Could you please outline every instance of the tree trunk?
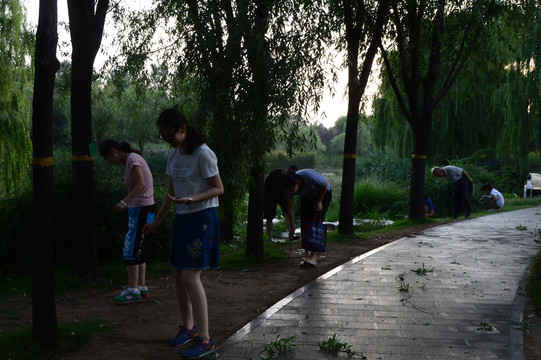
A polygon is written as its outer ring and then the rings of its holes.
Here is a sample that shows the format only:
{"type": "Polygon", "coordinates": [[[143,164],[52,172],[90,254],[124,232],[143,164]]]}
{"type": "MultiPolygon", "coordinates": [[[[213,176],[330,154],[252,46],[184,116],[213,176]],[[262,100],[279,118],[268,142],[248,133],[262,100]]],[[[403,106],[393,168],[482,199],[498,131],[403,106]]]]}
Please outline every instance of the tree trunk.
{"type": "Polygon", "coordinates": [[[250,105],[254,124],[258,131],[254,136],[251,156],[252,160],[250,175],[251,179],[250,184],[248,212],[248,220],[246,250],[246,257],[261,261],[264,257],[263,230],[263,202],[264,174],[265,136],[262,130],[266,128],[269,104],[269,89],[270,77],[268,72],[270,67],[269,45],[264,37],[268,30],[269,4],[264,0],[260,0],[253,2],[256,4],[255,17],[252,29],[245,29],[245,37],[248,41],[248,62],[254,79],[253,92],[256,100],[250,105]]]}
{"type": "Polygon", "coordinates": [[[366,88],[374,59],[381,41],[382,33],[390,4],[389,0],[381,0],[379,4],[376,21],[370,29],[372,37],[367,49],[360,74],[358,68],[359,60],[359,51],[363,34],[363,26],[367,32],[368,25],[360,22],[362,18],[357,16],[366,11],[361,1],[354,10],[349,1],[343,1],[344,13],[344,19],[346,26],[346,37],[348,53],[348,109],[344,147],[343,171],[338,232],[343,235],[353,234],[354,201],[354,195],[357,133],[359,117],[359,109],[361,98],[366,88]]]}
{"type": "Polygon", "coordinates": [[[89,150],[89,146],[92,141],[91,128],[91,86],[92,64],[84,64],[88,54],[74,52],[72,66],[71,113],[73,184],[73,190],[72,269],[78,275],[90,280],[96,280],[98,276],[95,232],[94,174],[94,164],[92,155],[89,150]]]}
{"type": "Polygon", "coordinates": [[[432,111],[427,111],[417,117],[412,119],[412,123],[419,125],[412,126],[413,139],[414,143],[413,145],[414,153],[412,157],[411,184],[410,189],[410,197],[409,218],[412,220],[420,220],[425,218],[424,211],[425,201],[424,197],[425,193],[425,172],[427,156],[429,137],[428,135],[431,130],[432,111]]]}
{"type": "Polygon", "coordinates": [[[409,218],[412,220],[419,220],[424,219],[425,213],[424,209],[425,203],[424,199],[425,189],[425,171],[426,159],[412,157],[412,162],[411,179],[410,194],[410,199],[409,218]]]}
{"type": "Polygon", "coordinates": [[[354,188],[355,182],[356,148],[358,125],[358,117],[360,102],[360,94],[361,90],[357,84],[356,67],[357,62],[353,60],[356,64],[351,64],[349,83],[349,97],[344,149],[342,181],[340,206],[339,223],[338,229],[340,234],[345,235],[354,233],[353,223],[354,213],[354,188]]]}
{"type": "Polygon", "coordinates": [[[60,66],[59,62],[56,57],[56,51],[58,39],[57,30],[57,5],[56,0],[40,0],[38,29],[36,35],[35,72],[32,124],[33,134],[33,199],[32,285],[33,337],[45,346],[49,347],[56,344],[58,329],[54,293],[53,220],[53,165],[52,120],[53,95],[55,75],[60,66]]]}
{"type": "Polygon", "coordinates": [[[227,208],[226,207],[226,211],[222,212],[220,218],[220,241],[223,243],[230,243],[233,241],[234,237],[233,225],[234,225],[233,215],[231,211],[227,211],[227,209],[231,209],[231,207],[227,208]]]}
{"type": "Polygon", "coordinates": [[[70,29],[73,51],[72,56],[71,113],[73,180],[73,213],[72,236],[72,269],[76,274],[90,280],[96,280],[98,276],[95,231],[94,174],[93,154],[89,153],[92,140],[91,91],[93,63],[101,42],[108,0],[99,0],[94,15],[94,0],[68,0],[68,6],[70,22],[70,29]]]}
{"type": "Polygon", "coordinates": [[[344,13],[344,19],[346,26],[346,31],[348,75],[348,108],[344,146],[342,182],[340,204],[339,223],[338,230],[341,235],[353,234],[354,200],[355,165],[357,133],[359,116],[359,108],[361,91],[358,79],[358,61],[362,24],[358,24],[351,4],[347,1],[343,1],[344,13]]]}
{"type": "Polygon", "coordinates": [[[251,167],[251,184],[249,193],[248,216],[246,251],[246,257],[254,259],[258,261],[262,260],[264,257],[263,230],[262,231],[263,217],[262,211],[263,207],[264,165],[263,161],[258,161],[251,167]]]}

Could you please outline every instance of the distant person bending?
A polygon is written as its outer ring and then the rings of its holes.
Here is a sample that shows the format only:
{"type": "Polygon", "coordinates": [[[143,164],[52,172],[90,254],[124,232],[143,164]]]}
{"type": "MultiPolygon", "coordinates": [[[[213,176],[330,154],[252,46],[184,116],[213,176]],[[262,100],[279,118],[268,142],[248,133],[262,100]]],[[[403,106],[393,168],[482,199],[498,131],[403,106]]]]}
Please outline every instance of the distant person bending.
{"type": "Polygon", "coordinates": [[[425,217],[434,217],[434,215],[435,213],[433,204],[430,198],[425,194],[425,217]]]}
{"type": "Polygon", "coordinates": [[[479,201],[486,204],[490,206],[490,209],[487,211],[499,211],[503,207],[504,203],[504,198],[502,194],[497,190],[492,187],[491,184],[488,183],[483,185],[481,189],[485,195],[484,194],[479,201]]]}
{"type": "MultiPolygon", "coordinates": [[[[280,179],[280,186],[283,192],[287,193],[287,215],[290,224],[294,224],[295,216],[295,212],[294,195],[298,195],[301,199],[300,208],[301,232],[304,238],[306,230],[304,224],[314,218],[316,212],[320,212],[322,222],[332,199],[331,187],[327,180],[318,172],[312,169],[304,169],[298,171],[294,174],[288,173],[283,174],[280,179]]],[[[307,257],[298,265],[302,267],[314,267],[317,263],[316,252],[310,251],[305,249],[307,257]]],[[[294,235],[294,227],[289,233],[290,241],[294,235]]]]}
{"type": "Polygon", "coordinates": [[[443,178],[448,182],[453,184],[453,219],[458,219],[459,215],[462,211],[463,204],[466,208],[465,217],[467,218],[471,216],[472,212],[472,208],[470,198],[470,194],[473,190],[473,180],[466,171],[461,168],[454,166],[450,166],[440,167],[433,167],[431,171],[434,176],[443,178]]]}
{"type": "Polygon", "coordinates": [[[276,216],[277,205],[279,205],[285,218],[288,230],[288,233],[294,230],[294,223],[290,224],[288,217],[286,216],[287,205],[286,200],[286,196],[280,188],[280,178],[282,174],[288,172],[294,174],[298,169],[294,164],[287,169],[276,169],[270,172],[268,176],[265,178],[264,185],[264,217],[266,220],[266,230],[268,237],[268,241],[272,243],[273,237],[273,220],[276,216]]]}

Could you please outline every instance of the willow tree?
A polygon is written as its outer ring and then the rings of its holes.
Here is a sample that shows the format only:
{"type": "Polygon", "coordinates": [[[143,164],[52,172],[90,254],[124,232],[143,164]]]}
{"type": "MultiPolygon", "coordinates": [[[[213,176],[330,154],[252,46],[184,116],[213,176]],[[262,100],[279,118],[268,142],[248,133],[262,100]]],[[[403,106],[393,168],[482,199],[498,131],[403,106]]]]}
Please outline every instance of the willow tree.
{"type": "Polygon", "coordinates": [[[30,169],[32,148],[30,138],[31,96],[30,94],[31,88],[32,66],[26,62],[31,57],[33,48],[33,36],[26,28],[24,9],[19,1],[11,0],[1,0],[0,5],[0,46],[2,50],[2,56],[0,56],[0,196],[9,193],[18,184],[25,183],[30,169]]]}
{"type": "Polygon", "coordinates": [[[52,134],[52,118],[53,98],[55,75],[61,65],[56,57],[58,39],[57,28],[57,5],[56,0],[40,0],[39,17],[36,37],[35,70],[32,123],[33,137],[33,210],[32,283],[33,337],[46,346],[53,346],[56,342],[58,330],[54,294],[53,227],[53,157],[52,134]]]}
{"type": "MultiPolygon", "coordinates": [[[[495,13],[485,29],[482,40],[476,44],[456,81],[446,97],[435,107],[428,148],[432,163],[445,163],[448,159],[467,158],[495,169],[499,167],[516,174],[517,181],[521,183],[527,171],[532,171],[531,154],[540,150],[539,94],[539,69],[531,65],[537,62],[540,31],[537,26],[540,10],[535,1],[524,1],[498,4],[495,13]]],[[[380,149],[392,149],[402,156],[410,156],[413,147],[411,127],[405,122],[389,83],[389,78],[383,72],[379,98],[375,102],[375,140],[380,149]]],[[[447,19],[446,24],[455,31],[447,33],[447,38],[457,38],[443,43],[444,52],[454,51],[454,43],[462,37],[462,26],[470,16],[465,13],[457,13],[447,19]]],[[[446,73],[452,64],[444,61],[441,65],[442,72],[446,73]]],[[[396,54],[390,54],[391,59],[396,58],[396,54]]]]}
{"type": "Polygon", "coordinates": [[[491,16],[494,0],[468,3],[464,2],[450,2],[443,0],[420,1],[407,0],[405,1],[393,1],[392,8],[391,49],[396,51],[397,57],[395,63],[389,56],[389,49],[382,45],[380,46],[389,81],[397,99],[398,105],[403,115],[411,126],[413,138],[413,148],[411,178],[409,216],[413,220],[424,218],[424,199],[425,171],[433,113],[435,108],[447,94],[458,76],[479,37],[487,19],[491,16]],[[442,42],[450,39],[445,35],[449,29],[446,25],[446,18],[457,13],[469,13],[467,20],[460,29],[462,35],[455,48],[442,56],[442,42]],[[440,67],[443,61],[451,64],[446,73],[442,73],[440,67]]]}
{"type": "Polygon", "coordinates": [[[246,256],[256,259],[263,259],[263,236],[262,232],[263,214],[263,183],[265,166],[264,157],[266,153],[274,149],[278,138],[283,138],[290,147],[289,154],[300,148],[291,146],[304,137],[298,126],[304,123],[302,114],[311,101],[316,108],[318,104],[318,91],[322,87],[324,78],[320,59],[324,59],[325,48],[330,39],[329,21],[322,2],[312,1],[300,1],[296,4],[283,1],[262,1],[255,2],[252,10],[247,1],[243,5],[249,10],[247,20],[243,22],[243,37],[246,50],[250,82],[246,84],[247,91],[245,101],[251,125],[244,131],[250,141],[247,145],[251,148],[249,200],[246,256]],[[290,119],[298,119],[293,124],[290,119]]]}
{"type": "Polygon", "coordinates": [[[92,280],[97,278],[97,263],[95,231],[94,174],[94,167],[92,145],[92,130],[91,99],[92,78],[94,61],[100,46],[109,0],[98,0],[95,5],[94,0],[68,0],[69,23],[72,46],[71,111],[72,155],[73,177],[73,213],[72,236],[72,268],[76,274],[92,280]]]}
{"type": "MultiPolygon", "coordinates": [[[[289,153],[300,148],[304,139],[299,132],[300,125],[305,123],[303,116],[307,106],[318,102],[318,92],[324,80],[320,62],[325,58],[323,42],[329,31],[321,25],[326,17],[321,1],[251,1],[239,0],[231,2],[215,0],[202,2],[190,1],[183,2],[160,1],[148,20],[140,21],[141,15],[136,18],[136,25],[144,24],[167,31],[167,37],[161,37],[165,54],[162,58],[171,59],[169,66],[175,70],[175,77],[194,76],[196,80],[195,89],[199,96],[199,106],[191,115],[194,123],[208,133],[210,145],[217,155],[225,192],[220,199],[220,215],[223,241],[233,240],[233,226],[238,214],[237,207],[244,199],[247,189],[250,193],[247,238],[247,256],[258,259],[263,256],[262,205],[261,201],[265,153],[273,149],[278,139],[286,141],[289,153]],[[157,22],[166,20],[174,23],[171,28],[157,26],[157,22]]],[[[144,44],[150,44],[145,37],[130,53],[129,60],[137,64],[152,51],[144,44]]],[[[140,28],[130,39],[132,43],[139,36],[150,36],[149,28],[140,28]]]]}
{"type": "Polygon", "coordinates": [[[528,0],[523,0],[517,3],[509,4],[509,10],[506,14],[505,23],[499,28],[506,33],[507,45],[512,44],[513,56],[505,66],[505,80],[493,94],[493,107],[502,117],[501,136],[496,147],[499,156],[505,164],[513,164],[524,180],[527,173],[531,171],[528,162],[528,158],[532,152],[537,152],[538,156],[541,151],[541,80],[541,69],[539,65],[541,61],[541,31],[539,24],[541,17],[541,8],[538,1],[528,0]]]}

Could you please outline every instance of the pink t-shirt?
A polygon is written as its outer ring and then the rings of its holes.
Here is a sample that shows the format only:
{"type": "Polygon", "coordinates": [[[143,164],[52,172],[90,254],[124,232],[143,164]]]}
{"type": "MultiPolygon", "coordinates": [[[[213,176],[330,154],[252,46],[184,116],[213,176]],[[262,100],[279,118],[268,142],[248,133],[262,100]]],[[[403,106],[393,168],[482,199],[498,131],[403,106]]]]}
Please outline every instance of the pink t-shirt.
{"type": "Polygon", "coordinates": [[[146,185],[140,195],[135,199],[128,203],[129,208],[145,206],[154,204],[153,189],[153,180],[151,172],[145,160],[138,154],[133,152],[128,155],[125,166],[124,180],[124,184],[128,189],[131,192],[136,185],[136,181],[132,174],[132,170],[134,166],[138,166],[142,169],[146,185]]]}

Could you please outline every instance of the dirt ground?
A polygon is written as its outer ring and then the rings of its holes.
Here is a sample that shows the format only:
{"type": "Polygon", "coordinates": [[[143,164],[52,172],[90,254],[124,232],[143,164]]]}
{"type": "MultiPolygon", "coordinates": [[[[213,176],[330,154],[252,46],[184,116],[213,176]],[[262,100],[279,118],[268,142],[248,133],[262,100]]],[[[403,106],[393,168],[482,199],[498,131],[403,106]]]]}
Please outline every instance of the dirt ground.
{"type": "MultiPolygon", "coordinates": [[[[319,260],[317,267],[312,269],[299,269],[298,264],[301,259],[299,247],[294,245],[290,257],[278,263],[262,266],[252,271],[229,271],[211,270],[203,273],[203,281],[207,294],[209,306],[209,318],[211,335],[218,345],[269,307],[315,278],[361,254],[405,236],[413,236],[434,224],[423,224],[400,230],[379,234],[345,243],[329,243],[325,257],[319,260]]],[[[67,323],[92,319],[99,319],[118,325],[118,331],[114,334],[95,334],[88,346],[61,358],[66,359],[90,360],[127,359],[133,360],[144,359],[175,359],[179,357],[180,349],[168,347],[167,343],[175,334],[180,321],[179,311],[174,297],[175,291],[172,276],[148,281],[150,297],[138,303],[123,305],[114,304],[111,300],[119,291],[92,290],[68,295],[57,301],[57,315],[59,323],[67,323]]],[[[2,300],[0,304],[9,314],[10,308],[16,313],[24,313],[21,319],[7,321],[6,316],[0,316],[0,329],[18,328],[31,325],[31,306],[29,296],[2,300]]],[[[541,329],[534,326],[541,323],[528,302],[525,312],[525,319],[533,327],[525,337],[526,360],[541,359],[541,329]]]]}

